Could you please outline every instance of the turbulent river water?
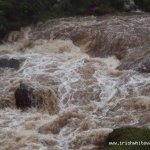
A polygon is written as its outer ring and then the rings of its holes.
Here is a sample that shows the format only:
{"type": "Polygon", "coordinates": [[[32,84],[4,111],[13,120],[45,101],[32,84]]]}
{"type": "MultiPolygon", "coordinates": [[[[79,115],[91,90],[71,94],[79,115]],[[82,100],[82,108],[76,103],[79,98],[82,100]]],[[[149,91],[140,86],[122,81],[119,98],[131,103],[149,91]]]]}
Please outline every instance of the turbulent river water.
{"type": "Polygon", "coordinates": [[[0,104],[1,108],[0,113],[0,149],[5,150],[90,150],[100,149],[99,146],[104,142],[105,136],[116,128],[124,126],[150,127],[150,72],[149,67],[150,63],[150,59],[145,62],[145,57],[150,58],[150,18],[150,14],[125,14],[121,15],[96,17],[92,16],[86,17],[80,17],[57,19],[52,20],[29,27],[23,28],[19,31],[14,31],[10,33],[5,43],[0,46],[0,58],[5,58],[24,59],[19,69],[3,68],[0,69],[0,104]],[[58,101],[56,108],[60,108],[56,114],[49,114],[46,109],[42,110],[37,110],[34,108],[24,111],[16,109],[14,95],[15,91],[21,82],[33,83],[37,89],[39,87],[43,89],[48,88],[52,89],[57,97],[58,101]]]}

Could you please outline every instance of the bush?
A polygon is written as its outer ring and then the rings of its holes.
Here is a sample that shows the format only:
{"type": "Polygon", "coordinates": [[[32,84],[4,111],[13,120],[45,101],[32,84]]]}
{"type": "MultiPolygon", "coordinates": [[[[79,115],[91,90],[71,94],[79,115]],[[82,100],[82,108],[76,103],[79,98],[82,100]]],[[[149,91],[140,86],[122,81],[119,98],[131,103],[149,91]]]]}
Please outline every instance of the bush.
{"type": "Polygon", "coordinates": [[[11,30],[15,30],[19,28],[20,26],[24,26],[27,25],[32,22],[32,23],[37,21],[41,19],[46,12],[50,11],[52,6],[55,2],[57,0],[0,0],[0,21],[1,19],[0,28],[0,37],[4,36],[5,34],[11,30]]]}
{"type": "Polygon", "coordinates": [[[120,141],[123,142],[131,142],[129,141],[136,142],[148,142],[146,143],[150,142],[150,129],[141,128],[127,127],[125,128],[123,128],[115,129],[112,133],[111,132],[107,138],[106,142],[106,146],[105,150],[148,150],[150,149],[150,145],[127,145],[127,143],[123,145],[109,145],[109,142],[115,142],[119,143],[120,141]]]}
{"type": "Polygon", "coordinates": [[[116,9],[120,11],[123,11],[124,10],[124,6],[125,0],[112,0],[111,2],[111,6],[116,9]]]}
{"type": "Polygon", "coordinates": [[[141,9],[145,11],[150,11],[150,0],[135,0],[136,5],[140,8],[138,9],[141,9]]]}
{"type": "MultiPolygon", "coordinates": [[[[124,4],[126,0],[58,0],[7,0],[0,0],[0,38],[1,38],[7,33],[12,30],[15,30],[22,26],[25,26],[31,23],[35,23],[40,20],[44,20],[48,18],[60,17],[64,16],[83,15],[100,15],[106,13],[108,13],[114,11],[123,11],[124,9],[124,4]]],[[[150,9],[150,0],[135,0],[138,6],[144,10],[149,11],[150,9]]]]}

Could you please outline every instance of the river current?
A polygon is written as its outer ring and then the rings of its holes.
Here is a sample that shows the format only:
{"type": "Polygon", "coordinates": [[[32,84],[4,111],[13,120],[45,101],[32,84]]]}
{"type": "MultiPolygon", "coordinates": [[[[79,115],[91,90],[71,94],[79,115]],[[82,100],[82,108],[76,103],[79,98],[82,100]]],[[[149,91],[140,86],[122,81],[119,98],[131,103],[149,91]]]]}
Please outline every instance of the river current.
{"type": "Polygon", "coordinates": [[[94,17],[93,16],[87,17],[56,19],[48,21],[44,23],[39,23],[35,26],[23,28],[19,31],[12,32],[8,37],[6,42],[0,46],[0,53],[1,57],[20,58],[25,60],[18,70],[8,68],[0,69],[0,98],[1,102],[0,119],[0,149],[4,150],[94,150],[98,149],[107,134],[113,131],[113,129],[124,126],[150,127],[150,74],[138,72],[135,68],[124,68],[118,69],[123,63],[131,61],[129,58],[135,50],[140,51],[147,49],[144,55],[149,56],[150,36],[149,38],[150,26],[150,19],[149,14],[135,15],[94,17]],[[27,82],[35,84],[38,87],[53,89],[58,99],[59,112],[53,115],[50,114],[46,111],[41,111],[31,108],[26,111],[17,110],[15,104],[14,92],[21,82],[27,82]]]}

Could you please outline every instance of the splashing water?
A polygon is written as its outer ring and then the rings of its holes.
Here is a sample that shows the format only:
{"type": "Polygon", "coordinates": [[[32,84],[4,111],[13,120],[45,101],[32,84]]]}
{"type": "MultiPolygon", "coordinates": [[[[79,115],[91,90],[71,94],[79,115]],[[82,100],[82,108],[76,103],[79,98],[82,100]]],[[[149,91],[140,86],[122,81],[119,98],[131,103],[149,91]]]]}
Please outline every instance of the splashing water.
{"type": "MultiPolygon", "coordinates": [[[[0,95],[4,104],[8,98],[12,108],[0,109],[0,150],[7,150],[5,149],[13,150],[19,149],[20,150],[75,150],[79,149],[84,150],[94,150],[104,141],[104,137],[115,128],[129,125],[150,127],[150,78],[149,74],[142,74],[132,70],[117,70],[117,68],[122,62],[114,56],[110,56],[105,58],[91,57],[79,46],[72,41],[72,39],[58,39],[51,33],[48,40],[42,37],[38,39],[33,39],[35,33],[30,27],[31,31],[27,30],[24,38],[12,43],[6,43],[0,46],[1,56],[6,55],[13,58],[25,58],[25,61],[19,70],[5,69],[0,70],[1,86],[0,95]],[[35,83],[44,87],[50,87],[54,90],[58,97],[60,110],[58,114],[54,115],[50,115],[33,109],[23,112],[15,109],[14,91],[19,86],[19,82],[27,81],[35,83]],[[30,45],[23,42],[31,38],[35,42],[30,45]]],[[[103,19],[98,22],[92,20],[91,22],[90,18],[84,18],[80,26],[96,26],[102,23],[103,19]]],[[[74,24],[73,20],[69,26],[73,28],[74,24]]],[[[63,26],[68,27],[67,22],[63,22],[63,26]]],[[[41,30],[37,32],[40,34],[41,30]]],[[[55,31],[54,27],[52,30],[55,31]]]]}

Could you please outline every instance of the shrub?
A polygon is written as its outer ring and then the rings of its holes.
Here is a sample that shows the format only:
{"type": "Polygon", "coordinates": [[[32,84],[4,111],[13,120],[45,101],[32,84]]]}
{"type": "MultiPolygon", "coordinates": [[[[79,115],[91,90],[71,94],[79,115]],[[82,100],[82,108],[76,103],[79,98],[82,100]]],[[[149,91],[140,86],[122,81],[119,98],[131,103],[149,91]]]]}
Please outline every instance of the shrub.
{"type": "MultiPolygon", "coordinates": [[[[77,15],[100,15],[106,13],[108,13],[114,11],[123,11],[124,9],[124,2],[129,0],[58,0],[7,0],[0,0],[0,38],[1,38],[7,33],[12,30],[15,30],[22,26],[25,26],[31,23],[34,23],[40,20],[44,20],[48,18],[77,15]]],[[[148,11],[150,10],[150,1],[148,0],[135,0],[136,4],[142,9],[148,11]]]]}
{"type": "Polygon", "coordinates": [[[120,10],[118,11],[123,11],[124,10],[124,6],[125,0],[111,0],[111,6],[115,9],[120,10]]]}
{"type": "Polygon", "coordinates": [[[55,0],[0,0],[0,21],[1,19],[0,28],[0,37],[2,37],[8,32],[11,30],[15,30],[19,28],[20,26],[24,26],[37,21],[41,19],[45,13],[46,13],[51,10],[52,5],[57,1],[55,0]]]}
{"type": "Polygon", "coordinates": [[[145,11],[150,11],[150,0],[135,0],[136,5],[140,8],[138,9],[141,9],[145,11]]]}

